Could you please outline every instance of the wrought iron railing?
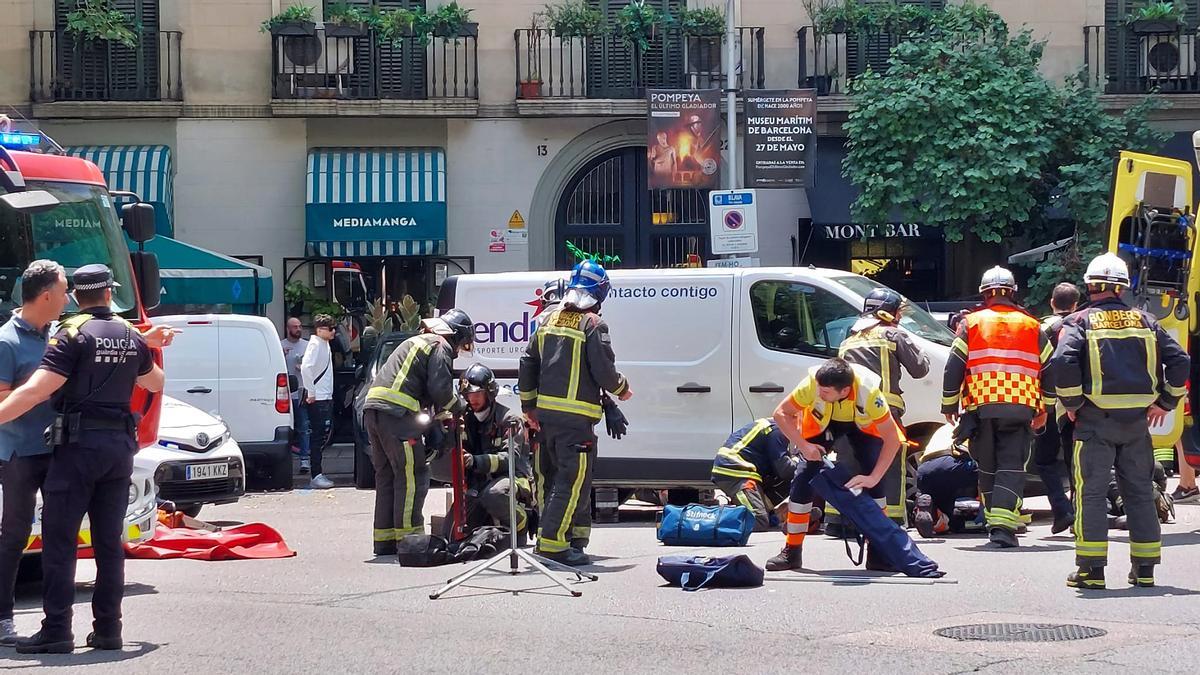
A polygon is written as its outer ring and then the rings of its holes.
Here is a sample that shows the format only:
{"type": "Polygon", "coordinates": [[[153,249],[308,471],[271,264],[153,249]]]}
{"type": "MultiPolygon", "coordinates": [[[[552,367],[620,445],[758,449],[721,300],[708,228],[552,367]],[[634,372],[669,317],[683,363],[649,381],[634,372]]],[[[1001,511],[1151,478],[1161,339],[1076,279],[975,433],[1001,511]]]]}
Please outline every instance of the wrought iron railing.
{"type": "Polygon", "coordinates": [[[30,32],[30,99],[35,102],[80,101],[181,101],[183,97],[181,48],[182,31],[151,31],[140,33],[136,47],[128,47],[112,41],[81,41],[61,30],[35,30],[30,32]]]}
{"type": "Polygon", "coordinates": [[[1139,23],[1084,26],[1084,64],[1088,84],[1106,93],[1118,94],[1127,93],[1137,94],[1155,91],[1162,93],[1200,93],[1200,50],[1200,40],[1195,29],[1180,25],[1167,25],[1147,26],[1139,23]]]}
{"type": "Polygon", "coordinates": [[[810,26],[799,29],[797,33],[798,75],[798,87],[815,89],[819,96],[844,94],[848,92],[850,79],[870,69],[880,72],[887,69],[891,49],[905,39],[902,35],[878,31],[846,31],[822,33],[810,26]]]}

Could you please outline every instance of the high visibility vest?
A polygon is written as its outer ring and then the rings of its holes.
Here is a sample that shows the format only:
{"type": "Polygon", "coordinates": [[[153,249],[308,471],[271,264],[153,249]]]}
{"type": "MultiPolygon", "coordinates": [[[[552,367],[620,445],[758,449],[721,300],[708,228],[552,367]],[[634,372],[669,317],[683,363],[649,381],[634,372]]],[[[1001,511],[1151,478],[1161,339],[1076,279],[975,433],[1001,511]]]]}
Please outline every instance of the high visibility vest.
{"type": "MultiPolygon", "coordinates": [[[[882,407],[886,408],[886,401],[880,388],[881,382],[879,377],[865,368],[857,365],[851,364],[855,377],[848,400],[853,401],[854,409],[854,422],[859,429],[872,436],[881,437],[879,423],[890,417],[890,411],[886,417],[879,420],[872,420],[867,413],[868,408],[873,399],[884,400],[882,407]]],[[[813,405],[802,408],[801,431],[806,439],[821,435],[832,421],[833,405],[816,396],[813,405]]],[[[815,381],[817,367],[810,369],[809,377],[815,381]]],[[[904,441],[903,431],[900,435],[904,441]]]]}
{"type": "Polygon", "coordinates": [[[1041,366],[1039,343],[1041,327],[1037,320],[1017,308],[999,305],[972,312],[967,317],[967,352],[964,405],[969,411],[986,404],[1017,404],[1040,410],[1042,402],[1040,388],[1041,366]]]}

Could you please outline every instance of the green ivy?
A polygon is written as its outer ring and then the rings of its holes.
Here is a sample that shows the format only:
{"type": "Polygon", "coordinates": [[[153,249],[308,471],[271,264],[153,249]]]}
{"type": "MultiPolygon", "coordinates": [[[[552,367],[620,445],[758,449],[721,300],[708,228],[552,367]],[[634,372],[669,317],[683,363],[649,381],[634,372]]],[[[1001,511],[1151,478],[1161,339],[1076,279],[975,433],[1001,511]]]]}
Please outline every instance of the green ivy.
{"type": "Polygon", "coordinates": [[[352,5],[346,2],[336,2],[331,4],[325,9],[324,18],[326,22],[347,25],[370,24],[372,15],[371,11],[358,6],[352,5]]]}
{"type": "Polygon", "coordinates": [[[722,36],[725,31],[726,18],[721,10],[711,7],[695,9],[682,9],[677,18],[677,22],[683,35],[702,37],[722,36]]]}
{"type": "Polygon", "coordinates": [[[1106,226],[1107,197],[1114,157],[1121,148],[1154,151],[1166,137],[1148,126],[1147,117],[1158,101],[1149,97],[1118,118],[1105,113],[1095,92],[1079,78],[1058,86],[1039,71],[1043,45],[1025,31],[1011,36],[1003,20],[986,7],[969,4],[936,12],[926,34],[912,34],[892,51],[886,73],[869,72],[853,79],[850,90],[855,106],[845,126],[849,140],[842,171],[861,192],[852,209],[858,222],[920,222],[940,227],[949,242],[971,235],[991,244],[1022,233],[1039,242],[1070,235],[1044,219],[1049,206],[1064,208],[1076,231],[1075,244],[1038,268],[1027,298],[1037,303],[1056,282],[1078,276],[1079,263],[1100,250],[1106,226]]]}
{"type": "Polygon", "coordinates": [[[263,21],[260,27],[260,32],[265,33],[269,32],[274,28],[282,24],[292,22],[314,22],[314,8],[309,6],[297,5],[293,5],[284,9],[278,14],[263,21]]]}
{"type": "Polygon", "coordinates": [[[585,0],[566,0],[553,5],[547,5],[542,13],[548,25],[557,37],[564,38],[603,36],[607,29],[603,15],[585,0]]]}
{"type": "Polygon", "coordinates": [[[616,32],[622,39],[625,44],[638,47],[642,51],[648,50],[650,46],[650,39],[658,29],[666,26],[669,21],[669,17],[664,15],[652,5],[648,4],[643,0],[635,0],[620,10],[617,16],[616,25],[616,32]]]}
{"type": "Polygon", "coordinates": [[[131,49],[137,47],[140,28],[133,25],[129,17],[114,7],[110,0],[79,0],[74,10],[67,14],[65,33],[83,44],[102,41],[115,42],[131,49]]]}
{"type": "Polygon", "coordinates": [[[1150,2],[1145,6],[1137,9],[1128,15],[1126,22],[1131,24],[1138,21],[1156,21],[1185,24],[1182,8],[1177,6],[1172,2],[1150,2]]]}

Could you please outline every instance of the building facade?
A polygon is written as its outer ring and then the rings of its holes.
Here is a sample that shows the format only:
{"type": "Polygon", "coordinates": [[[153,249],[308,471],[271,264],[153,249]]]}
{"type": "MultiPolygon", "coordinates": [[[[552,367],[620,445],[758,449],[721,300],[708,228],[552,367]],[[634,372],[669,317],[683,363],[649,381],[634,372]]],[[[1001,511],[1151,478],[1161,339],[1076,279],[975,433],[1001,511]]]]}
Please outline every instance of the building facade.
{"type": "MultiPolygon", "coordinates": [[[[134,46],[79,42],[64,30],[78,0],[0,0],[0,27],[16,38],[0,42],[0,105],[14,108],[74,153],[90,153],[114,180],[152,185],[162,234],[270,268],[275,280],[269,316],[284,317],[283,287],[293,280],[334,291],[339,277],[328,261],[352,261],[362,270],[369,294],[392,302],[407,294],[428,306],[444,276],[461,272],[568,268],[582,251],[621,258],[618,266],[666,267],[709,258],[706,194],[700,190],[646,190],[646,88],[720,88],[725,69],[717,38],[697,38],[668,30],[652,36],[646,48],[626,45],[617,38],[562,37],[532,18],[545,7],[542,2],[465,0],[476,28],[382,44],[373,33],[341,33],[320,21],[325,8],[320,0],[300,0],[315,9],[312,35],[271,35],[260,24],[294,3],[289,0],[112,0],[139,28],[134,46]]],[[[919,223],[868,225],[851,221],[853,190],[840,175],[846,79],[883,57],[887,44],[864,36],[816,34],[801,4],[791,0],[737,0],[737,80],[740,89],[814,87],[818,92],[816,188],[761,191],[759,257],[763,264],[830,264],[873,275],[921,300],[959,295],[964,266],[936,231],[919,223]]],[[[1014,26],[1026,25],[1047,42],[1044,70],[1059,79],[1085,68],[1111,108],[1120,109],[1154,86],[1174,101],[1158,122],[1182,134],[1200,124],[1194,30],[1146,37],[1127,33],[1123,19],[1132,0],[998,0],[990,4],[1014,26]]],[[[587,0],[611,23],[630,0],[587,0]]],[[[355,0],[354,4],[399,8],[423,5],[424,0],[355,0]]],[[[1004,256],[1006,251],[969,251],[973,269],[1004,256]]],[[[684,0],[646,0],[666,12],[677,11],[684,0]]]]}

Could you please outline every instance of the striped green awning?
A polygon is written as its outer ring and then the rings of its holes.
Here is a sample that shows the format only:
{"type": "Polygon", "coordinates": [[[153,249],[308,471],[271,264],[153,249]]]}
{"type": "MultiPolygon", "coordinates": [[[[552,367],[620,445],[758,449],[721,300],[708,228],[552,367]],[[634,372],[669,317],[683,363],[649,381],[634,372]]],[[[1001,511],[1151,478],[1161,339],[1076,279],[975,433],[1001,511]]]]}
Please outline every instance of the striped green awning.
{"type": "Polygon", "coordinates": [[[324,256],[391,256],[444,254],[446,249],[446,195],[445,152],[440,148],[318,148],[311,151],[308,158],[306,216],[306,239],[310,254],[324,256]]]}
{"type": "Polygon", "coordinates": [[[102,146],[69,146],[64,149],[68,155],[84,158],[96,164],[106,177],[109,189],[134,192],[144,201],[156,205],[156,228],[159,234],[171,235],[173,231],[173,170],[170,147],[163,145],[106,145],[102,146]]]}

